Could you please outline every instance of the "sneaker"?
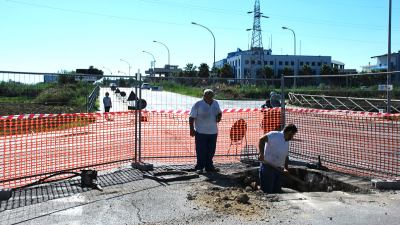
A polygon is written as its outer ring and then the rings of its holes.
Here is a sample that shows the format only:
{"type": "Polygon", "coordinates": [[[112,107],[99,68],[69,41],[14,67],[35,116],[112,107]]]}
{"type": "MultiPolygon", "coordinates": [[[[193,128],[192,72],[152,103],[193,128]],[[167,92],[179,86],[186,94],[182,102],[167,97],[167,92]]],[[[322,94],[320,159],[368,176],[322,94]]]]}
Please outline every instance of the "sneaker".
{"type": "Polygon", "coordinates": [[[196,170],[196,173],[199,174],[204,174],[204,173],[203,169],[198,169],[200,170],[196,170]]]}

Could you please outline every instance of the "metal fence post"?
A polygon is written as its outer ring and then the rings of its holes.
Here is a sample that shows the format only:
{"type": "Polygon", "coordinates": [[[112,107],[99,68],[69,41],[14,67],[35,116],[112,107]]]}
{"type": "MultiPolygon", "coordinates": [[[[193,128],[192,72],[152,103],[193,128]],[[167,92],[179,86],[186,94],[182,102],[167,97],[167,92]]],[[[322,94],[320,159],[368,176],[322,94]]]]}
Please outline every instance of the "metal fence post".
{"type": "Polygon", "coordinates": [[[285,86],[284,75],[282,72],[281,77],[281,126],[282,130],[285,126],[285,94],[284,90],[285,92],[285,86]]]}

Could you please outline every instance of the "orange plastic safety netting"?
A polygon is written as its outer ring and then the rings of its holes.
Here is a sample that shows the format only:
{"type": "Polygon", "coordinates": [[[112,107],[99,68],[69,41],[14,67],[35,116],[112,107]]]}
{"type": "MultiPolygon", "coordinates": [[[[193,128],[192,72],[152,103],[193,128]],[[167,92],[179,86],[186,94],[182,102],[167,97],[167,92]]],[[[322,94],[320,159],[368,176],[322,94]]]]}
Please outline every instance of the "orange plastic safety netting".
{"type": "MultiPolygon", "coordinates": [[[[60,171],[78,171],[85,168],[94,168],[100,170],[117,168],[123,164],[131,162],[136,158],[153,163],[194,164],[196,160],[194,138],[189,136],[188,111],[144,111],[141,118],[142,124],[138,125],[138,114],[134,111],[113,113],[38,115],[9,116],[0,118],[0,187],[19,187],[60,171]],[[140,140],[138,135],[139,127],[141,131],[140,140]]],[[[395,178],[400,177],[400,116],[369,113],[296,109],[286,109],[286,123],[295,123],[300,130],[296,136],[297,140],[292,142],[290,152],[291,157],[314,163],[320,155],[323,165],[332,169],[353,174],[372,177],[395,178]]],[[[281,129],[281,112],[279,108],[265,110],[255,109],[238,109],[224,110],[222,120],[218,126],[219,130],[215,162],[235,162],[244,158],[256,158],[258,153],[258,139],[266,132],[281,129]]]]}
{"type": "MultiPolygon", "coordinates": [[[[265,110],[255,109],[238,109],[224,110],[222,119],[218,126],[218,136],[215,156],[214,160],[217,162],[233,162],[248,157],[254,157],[258,152],[258,140],[263,133],[280,129],[281,113],[279,108],[265,110]]],[[[190,137],[189,126],[189,111],[150,111],[148,114],[148,122],[142,123],[142,151],[141,158],[147,161],[169,163],[195,163],[196,159],[194,137],[190,137]]]]}
{"type": "MultiPolygon", "coordinates": [[[[140,126],[137,122],[139,116],[134,111],[113,113],[39,115],[31,115],[0,117],[0,184],[4,187],[17,187],[37,181],[57,172],[77,172],[85,168],[90,168],[99,170],[114,169],[123,164],[131,162],[138,157],[142,160],[155,162],[179,164],[184,163],[194,163],[196,158],[194,146],[194,138],[189,136],[188,112],[182,111],[156,111],[142,112],[140,126]],[[137,135],[140,128],[141,136],[137,135]]],[[[258,152],[257,147],[259,137],[266,131],[280,128],[280,109],[263,110],[255,109],[247,110],[224,110],[223,119],[219,125],[219,134],[215,161],[220,162],[230,162],[239,160],[240,156],[245,157],[255,156],[258,152]]],[[[50,179],[58,179],[68,177],[68,174],[63,174],[50,179]]]]}
{"type": "Polygon", "coordinates": [[[383,178],[400,179],[400,114],[391,114],[369,113],[349,111],[293,109],[288,109],[286,113],[286,123],[295,123],[299,128],[299,132],[295,138],[299,140],[292,142],[290,150],[291,156],[305,160],[309,162],[316,163],[319,155],[323,165],[331,169],[361,176],[383,178]]]}
{"type": "MultiPolygon", "coordinates": [[[[11,187],[16,187],[31,183],[52,174],[62,171],[78,171],[85,168],[108,169],[115,168],[122,163],[132,160],[135,156],[134,146],[135,134],[135,116],[133,112],[121,112],[123,113],[95,114],[69,114],[47,115],[28,115],[0,117],[0,186],[11,187]]],[[[54,179],[71,176],[67,173],[53,178],[54,179]]]]}

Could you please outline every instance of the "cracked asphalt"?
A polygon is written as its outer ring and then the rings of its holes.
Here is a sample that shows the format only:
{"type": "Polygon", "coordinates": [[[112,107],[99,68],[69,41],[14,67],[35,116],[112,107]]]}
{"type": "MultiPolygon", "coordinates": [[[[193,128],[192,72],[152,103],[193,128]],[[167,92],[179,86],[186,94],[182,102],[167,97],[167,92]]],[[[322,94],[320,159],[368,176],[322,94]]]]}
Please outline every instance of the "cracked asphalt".
{"type": "MultiPolygon", "coordinates": [[[[188,197],[194,190],[205,189],[215,186],[223,188],[229,188],[217,178],[203,176],[191,180],[176,182],[171,182],[167,184],[148,179],[144,179],[105,187],[103,192],[92,190],[39,203],[16,208],[0,212],[0,224],[38,224],[42,225],[53,224],[73,225],[84,224],[206,224],[324,224],[399,224],[400,218],[400,191],[388,191],[384,192],[374,191],[370,194],[348,193],[339,191],[329,192],[318,192],[300,193],[286,188],[284,193],[273,196],[269,195],[262,199],[269,201],[266,207],[262,208],[262,212],[258,213],[253,216],[243,216],[218,212],[188,197]]],[[[252,200],[250,197],[250,208],[252,200]]]]}

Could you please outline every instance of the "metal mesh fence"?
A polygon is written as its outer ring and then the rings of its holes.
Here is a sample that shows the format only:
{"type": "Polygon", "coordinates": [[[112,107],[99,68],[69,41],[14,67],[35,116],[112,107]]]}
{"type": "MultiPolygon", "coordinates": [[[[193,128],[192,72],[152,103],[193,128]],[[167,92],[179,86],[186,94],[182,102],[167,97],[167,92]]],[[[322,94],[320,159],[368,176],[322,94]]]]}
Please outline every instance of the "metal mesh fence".
{"type": "MultiPolygon", "coordinates": [[[[257,159],[259,137],[264,133],[281,128],[281,108],[259,109],[264,102],[261,96],[269,89],[273,89],[269,80],[260,83],[256,81],[203,79],[171,78],[155,78],[137,81],[130,77],[103,77],[103,81],[99,83],[98,98],[92,97],[97,113],[78,113],[88,110],[86,102],[78,107],[71,109],[72,113],[63,108],[57,111],[53,107],[50,114],[45,111],[35,111],[35,108],[12,111],[5,110],[0,113],[0,187],[19,187],[61,172],[72,172],[87,168],[94,168],[99,170],[114,169],[135,159],[156,163],[171,164],[194,164],[196,159],[194,140],[189,134],[188,113],[193,104],[200,99],[202,89],[208,87],[216,90],[218,100],[223,111],[223,120],[218,124],[219,130],[215,161],[220,163],[237,161],[250,158],[257,159]],[[191,82],[200,86],[195,97],[173,93],[175,88],[182,84],[191,82]],[[146,101],[146,108],[142,111],[139,125],[136,111],[128,109],[135,101],[128,99],[133,91],[136,100],[140,98],[146,101]],[[113,105],[110,113],[105,114],[102,100],[105,92],[109,92],[113,105]],[[229,88],[241,89],[243,100],[237,100],[229,88]],[[250,88],[263,90],[256,95],[245,92],[250,88]],[[141,85],[149,82],[151,89],[140,89],[141,85]],[[116,87],[109,86],[113,83],[116,87]]],[[[400,138],[399,114],[390,114],[296,108],[289,106],[285,112],[286,123],[295,123],[299,128],[299,132],[291,146],[291,157],[314,163],[320,155],[323,164],[332,169],[361,176],[398,179],[400,175],[400,138]]],[[[93,92],[95,85],[82,84],[85,91],[77,94],[85,99],[93,92]]],[[[17,80],[29,79],[42,75],[32,74],[9,73],[17,80]]],[[[28,98],[22,105],[33,104],[43,107],[47,105],[28,98]]],[[[50,180],[68,177],[69,173],[51,177],[50,180]]],[[[40,86],[35,86],[37,98],[43,91],[40,86]]],[[[8,81],[1,87],[14,86],[13,82],[8,81]]],[[[0,103],[4,105],[14,103],[5,101],[0,99],[0,103]]],[[[6,96],[5,91],[10,89],[1,88],[2,96],[6,96]]],[[[331,90],[327,88],[319,90],[323,93],[331,90]]],[[[65,107],[54,102],[52,106],[65,107]]],[[[6,72],[2,72],[4,81],[5,77],[6,72]]],[[[303,84],[298,79],[296,84],[303,84]]],[[[22,86],[17,82],[15,87],[22,86]]],[[[27,85],[27,90],[33,87],[27,85]]]]}
{"type": "Polygon", "coordinates": [[[362,113],[364,112],[306,109],[287,109],[286,116],[286,123],[295,123],[299,128],[299,132],[295,138],[301,140],[292,142],[290,149],[290,153],[291,157],[304,160],[310,163],[317,163],[319,155],[322,161],[322,164],[331,169],[360,176],[368,177],[400,179],[400,114],[362,113]]]}
{"type": "MultiPolygon", "coordinates": [[[[15,187],[34,182],[47,176],[58,172],[65,171],[73,172],[85,168],[110,169],[135,158],[134,144],[135,132],[135,114],[130,112],[103,114],[69,114],[47,115],[33,115],[0,117],[0,178],[1,186],[15,187]]],[[[51,179],[61,178],[59,176],[51,179]]]]}

